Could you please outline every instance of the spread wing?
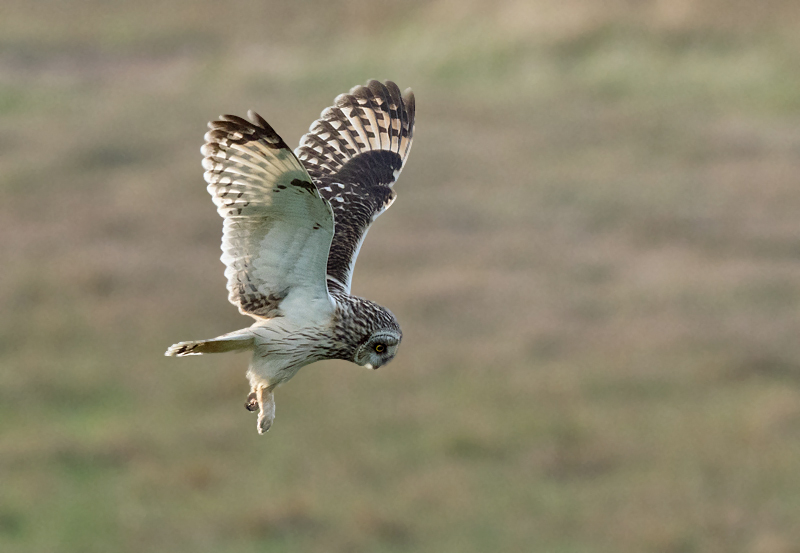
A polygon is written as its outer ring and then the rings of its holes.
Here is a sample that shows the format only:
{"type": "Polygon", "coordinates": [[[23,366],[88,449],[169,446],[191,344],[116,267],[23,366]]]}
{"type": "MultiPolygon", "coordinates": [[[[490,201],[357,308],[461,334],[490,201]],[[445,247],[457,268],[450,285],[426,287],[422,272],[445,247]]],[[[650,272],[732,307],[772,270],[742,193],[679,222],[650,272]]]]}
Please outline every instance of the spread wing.
{"type": "Polygon", "coordinates": [[[396,84],[390,81],[383,83],[373,80],[365,86],[358,86],[336,98],[334,105],[324,110],[319,119],[312,124],[308,133],[304,135],[295,153],[313,178],[322,196],[330,202],[334,212],[335,230],[327,264],[328,287],[333,290],[349,293],[353,270],[360,247],[372,222],[391,205],[397,195],[392,188],[405,164],[413,138],[415,106],[414,96],[409,88],[402,96],[396,84]]]}
{"type": "Polygon", "coordinates": [[[288,300],[295,298],[305,305],[316,300],[333,309],[326,283],[326,265],[334,228],[332,212],[328,201],[321,197],[306,170],[283,141],[266,121],[257,114],[248,111],[248,120],[227,114],[210,123],[202,149],[205,180],[220,215],[224,218],[222,246],[229,299],[242,313],[257,318],[270,318],[284,315],[288,300]]]}

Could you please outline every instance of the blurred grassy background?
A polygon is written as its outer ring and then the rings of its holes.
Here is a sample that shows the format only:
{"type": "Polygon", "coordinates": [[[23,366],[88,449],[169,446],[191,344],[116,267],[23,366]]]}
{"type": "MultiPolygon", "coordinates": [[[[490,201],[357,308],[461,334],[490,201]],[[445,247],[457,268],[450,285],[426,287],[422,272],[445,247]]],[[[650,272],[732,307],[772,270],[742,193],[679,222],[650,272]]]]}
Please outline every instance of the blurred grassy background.
{"type": "Polygon", "coordinates": [[[0,29],[0,306],[0,549],[4,552],[485,552],[800,552],[800,4],[795,1],[693,0],[526,0],[402,2],[122,2],[4,0],[0,29]],[[254,417],[244,410],[246,355],[164,359],[165,347],[180,340],[215,336],[250,324],[226,300],[219,248],[221,224],[202,182],[199,148],[208,118],[254,108],[292,145],[334,96],[372,77],[414,88],[418,105],[416,143],[398,187],[399,200],[372,230],[359,259],[353,290],[393,309],[406,335],[397,360],[376,374],[334,361],[307,367],[277,394],[277,424],[265,438],[256,435],[254,417]]]}

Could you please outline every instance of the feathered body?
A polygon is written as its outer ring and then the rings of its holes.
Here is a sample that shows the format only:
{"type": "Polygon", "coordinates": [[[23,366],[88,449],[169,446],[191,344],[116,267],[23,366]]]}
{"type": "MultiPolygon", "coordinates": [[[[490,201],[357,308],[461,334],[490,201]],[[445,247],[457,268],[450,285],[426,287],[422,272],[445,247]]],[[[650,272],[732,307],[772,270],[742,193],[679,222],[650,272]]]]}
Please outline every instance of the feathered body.
{"type": "Polygon", "coordinates": [[[264,119],[250,111],[248,120],[227,114],[212,122],[202,150],[207,187],[223,219],[222,261],[226,266],[230,302],[257,321],[247,328],[209,340],[177,343],[169,348],[165,354],[179,356],[230,351],[253,350],[248,376],[252,387],[246,405],[249,410],[259,409],[258,432],[268,431],[274,419],[274,388],[292,378],[304,365],[326,359],[344,359],[373,370],[391,361],[403,336],[397,321],[388,309],[350,294],[352,274],[359,250],[371,223],[395,201],[394,184],[407,159],[413,137],[415,98],[409,89],[403,95],[392,81],[371,81],[344,94],[313,123],[294,154],[264,119]]]}

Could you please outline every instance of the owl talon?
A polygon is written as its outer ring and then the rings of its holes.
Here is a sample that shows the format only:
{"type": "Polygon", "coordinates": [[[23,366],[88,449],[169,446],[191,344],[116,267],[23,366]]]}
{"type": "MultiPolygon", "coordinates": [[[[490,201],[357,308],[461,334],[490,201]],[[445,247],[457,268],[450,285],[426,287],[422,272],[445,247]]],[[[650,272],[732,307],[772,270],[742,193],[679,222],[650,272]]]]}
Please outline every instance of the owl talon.
{"type": "Polygon", "coordinates": [[[259,405],[257,395],[255,392],[251,392],[248,396],[245,403],[245,407],[248,411],[253,412],[259,410],[259,405]]]}

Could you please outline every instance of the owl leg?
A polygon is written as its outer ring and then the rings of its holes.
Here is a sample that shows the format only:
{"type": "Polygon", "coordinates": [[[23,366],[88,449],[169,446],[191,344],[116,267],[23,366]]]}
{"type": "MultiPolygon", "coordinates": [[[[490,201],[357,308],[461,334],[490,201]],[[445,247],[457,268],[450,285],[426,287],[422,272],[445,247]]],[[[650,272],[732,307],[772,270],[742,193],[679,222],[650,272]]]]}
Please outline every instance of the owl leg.
{"type": "Polygon", "coordinates": [[[269,430],[273,423],[275,416],[275,407],[274,396],[272,391],[272,387],[268,387],[258,386],[256,393],[256,400],[259,406],[258,423],[257,427],[259,434],[263,434],[269,430]]]}

